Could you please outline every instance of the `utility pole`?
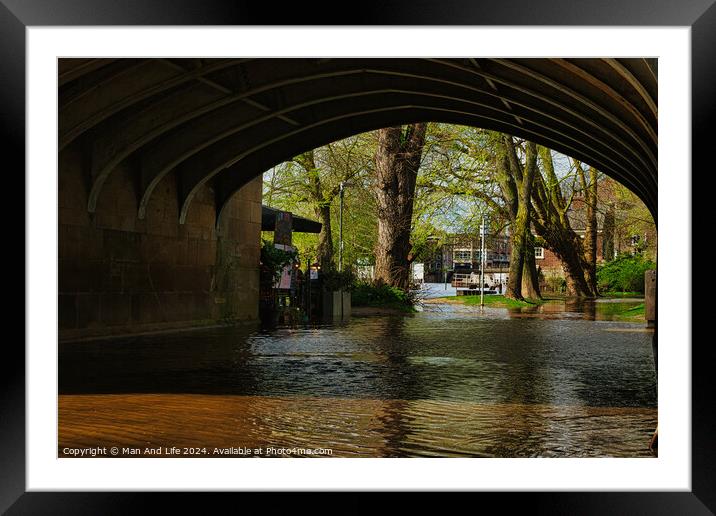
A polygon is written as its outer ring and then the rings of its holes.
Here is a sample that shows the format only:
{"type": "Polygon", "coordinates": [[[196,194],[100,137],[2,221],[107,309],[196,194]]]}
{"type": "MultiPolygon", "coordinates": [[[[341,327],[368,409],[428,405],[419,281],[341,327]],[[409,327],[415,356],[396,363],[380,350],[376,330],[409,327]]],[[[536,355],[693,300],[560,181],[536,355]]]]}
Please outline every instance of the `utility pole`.
{"type": "Polygon", "coordinates": [[[484,308],[484,277],[485,255],[485,218],[484,214],[482,218],[481,229],[481,251],[480,260],[481,264],[480,283],[480,306],[484,308]]]}

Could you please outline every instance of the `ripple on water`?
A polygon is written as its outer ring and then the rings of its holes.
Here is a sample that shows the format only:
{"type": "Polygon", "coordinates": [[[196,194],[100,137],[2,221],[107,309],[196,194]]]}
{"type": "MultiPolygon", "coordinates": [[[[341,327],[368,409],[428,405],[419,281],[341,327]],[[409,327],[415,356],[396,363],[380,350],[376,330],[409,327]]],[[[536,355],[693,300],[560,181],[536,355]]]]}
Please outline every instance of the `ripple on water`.
{"type": "Polygon", "coordinates": [[[254,396],[154,395],[132,395],[60,396],[60,449],[66,446],[112,446],[191,447],[200,445],[209,448],[239,447],[330,448],[334,457],[402,457],[406,456],[477,457],[650,457],[646,444],[656,423],[656,412],[652,409],[497,404],[491,405],[442,401],[308,398],[270,398],[254,396]]]}
{"type": "Polygon", "coordinates": [[[539,457],[650,456],[646,446],[657,420],[655,382],[650,335],[634,324],[573,318],[512,318],[503,311],[499,317],[458,309],[447,311],[427,311],[409,316],[357,318],[338,325],[255,331],[227,329],[130,339],[66,344],[60,348],[60,446],[111,442],[142,445],[196,446],[197,440],[208,446],[316,446],[334,449],[334,456],[412,456],[539,457]]]}

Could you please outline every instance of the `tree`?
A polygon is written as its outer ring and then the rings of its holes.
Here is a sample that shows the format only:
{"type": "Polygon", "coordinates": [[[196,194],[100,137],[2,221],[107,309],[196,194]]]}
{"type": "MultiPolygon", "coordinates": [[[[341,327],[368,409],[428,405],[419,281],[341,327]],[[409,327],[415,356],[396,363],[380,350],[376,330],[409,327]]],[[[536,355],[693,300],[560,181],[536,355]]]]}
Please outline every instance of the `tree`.
{"type": "Polygon", "coordinates": [[[416,182],[424,145],[427,123],[417,123],[404,126],[396,126],[377,130],[377,148],[375,154],[375,184],[374,191],[377,205],[378,235],[375,252],[375,277],[389,285],[405,289],[409,288],[409,263],[408,258],[411,248],[410,240],[416,182]]]}
{"type": "Polygon", "coordinates": [[[532,206],[530,201],[537,169],[537,146],[531,142],[525,142],[524,154],[524,164],[519,158],[516,144],[512,136],[502,134],[495,139],[499,150],[496,155],[497,179],[500,185],[511,223],[510,237],[511,241],[511,253],[508,280],[505,296],[512,299],[522,300],[526,297],[540,299],[540,295],[534,252],[534,243],[531,232],[532,206]]]}
{"type": "Polygon", "coordinates": [[[326,270],[334,269],[333,222],[334,216],[332,208],[339,193],[341,182],[351,182],[360,181],[368,172],[363,151],[364,142],[359,135],[315,149],[303,153],[269,171],[265,176],[264,185],[264,198],[266,203],[271,206],[291,211],[295,214],[317,219],[322,225],[317,242],[309,246],[302,235],[293,235],[305,247],[304,252],[316,257],[319,264],[326,270]]]}
{"type": "Polygon", "coordinates": [[[606,261],[613,260],[616,256],[615,251],[615,206],[614,202],[609,202],[604,214],[603,227],[602,250],[602,255],[606,261]]]}
{"type": "MultiPolygon", "coordinates": [[[[591,288],[585,276],[587,265],[581,240],[571,227],[568,214],[576,189],[573,185],[571,191],[564,189],[570,195],[566,198],[562,186],[563,181],[570,178],[575,179],[573,174],[569,174],[561,179],[556,176],[551,150],[540,146],[539,151],[541,166],[540,173],[536,174],[534,191],[532,197],[532,203],[535,215],[533,222],[536,231],[545,240],[545,245],[557,255],[564,264],[567,296],[592,297],[596,295],[596,291],[591,288]]],[[[581,164],[577,163],[577,168],[581,168],[581,164]]]]}
{"type": "MultiPolygon", "coordinates": [[[[633,253],[641,253],[650,260],[655,261],[657,256],[657,236],[656,227],[651,214],[642,201],[632,192],[627,188],[614,180],[607,178],[600,183],[599,202],[606,217],[611,216],[613,221],[611,253],[603,255],[610,258],[624,252],[633,253]]],[[[607,229],[607,221],[605,220],[605,234],[607,229]]]]}
{"type": "Polygon", "coordinates": [[[577,163],[577,170],[580,178],[585,204],[586,213],[584,245],[585,269],[584,271],[585,279],[592,295],[596,296],[598,294],[597,283],[597,236],[598,229],[597,225],[598,195],[598,175],[597,170],[593,167],[589,167],[589,181],[587,181],[585,173],[580,163],[577,163]]]}
{"type": "Polygon", "coordinates": [[[321,181],[320,172],[316,165],[314,150],[310,150],[294,158],[294,162],[301,166],[305,172],[307,182],[305,191],[308,200],[313,203],[315,214],[322,226],[319,234],[317,252],[318,263],[325,269],[329,269],[333,268],[333,247],[331,223],[331,203],[336,194],[333,192],[325,192],[321,181]]]}

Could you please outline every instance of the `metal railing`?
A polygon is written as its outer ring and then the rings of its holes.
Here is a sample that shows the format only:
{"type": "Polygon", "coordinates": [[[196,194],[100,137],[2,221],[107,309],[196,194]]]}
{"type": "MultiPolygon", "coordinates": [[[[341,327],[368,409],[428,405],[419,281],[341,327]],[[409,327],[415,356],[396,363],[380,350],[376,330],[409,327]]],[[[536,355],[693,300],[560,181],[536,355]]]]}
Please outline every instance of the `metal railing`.
{"type": "Polygon", "coordinates": [[[479,273],[461,274],[457,273],[452,276],[451,286],[458,288],[478,288],[480,285],[480,277],[479,273]]]}

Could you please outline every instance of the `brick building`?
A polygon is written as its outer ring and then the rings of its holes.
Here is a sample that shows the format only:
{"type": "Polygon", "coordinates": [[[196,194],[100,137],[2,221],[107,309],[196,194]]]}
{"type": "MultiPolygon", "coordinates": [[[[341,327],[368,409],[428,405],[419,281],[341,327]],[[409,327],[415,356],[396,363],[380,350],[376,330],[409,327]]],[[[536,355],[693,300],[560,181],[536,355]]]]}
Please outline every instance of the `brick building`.
{"type": "MultiPolygon", "coordinates": [[[[540,288],[544,291],[560,291],[565,275],[563,263],[559,257],[550,249],[536,245],[535,252],[536,264],[540,278],[540,288]]],[[[599,264],[614,257],[605,258],[604,253],[605,248],[603,238],[603,231],[598,228],[597,237],[597,263],[599,264]]],[[[586,231],[582,230],[574,230],[583,240],[586,231]]]]}

